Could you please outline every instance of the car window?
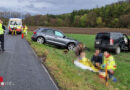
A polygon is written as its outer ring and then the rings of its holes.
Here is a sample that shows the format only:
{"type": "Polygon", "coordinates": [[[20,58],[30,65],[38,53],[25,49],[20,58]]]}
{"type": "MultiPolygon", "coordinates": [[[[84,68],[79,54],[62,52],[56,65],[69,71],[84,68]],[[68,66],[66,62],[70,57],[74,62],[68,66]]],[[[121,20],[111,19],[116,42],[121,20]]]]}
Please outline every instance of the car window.
{"type": "Polygon", "coordinates": [[[96,39],[99,39],[110,40],[110,34],[106,33],[99,33],[98,35],[97,33],[96,39]]]}
{"type": "Polygon", "coordinates": [[[48,29],[43,29],[42,27],[41,32],[46,32],[47,30],[48,29]]]}
{"type": "Polygon", "coordinates": [[[62,37],[64,36],[61,32],[57,31],[55,31],[55,36],[62,37]]]}
{"type": "Polygon", "coordinates": [[[123,37],[129,39],[127,35],[125,34],[124,33],[123,37]]]}
{"type": "Polygon", "coordinates": [[[39,28],[34,31],[37,32],[41,29],[39,28]]]}
{"type": "Polygon", "coordinates": [[[124,33],[123,38],[128,40],[129,39],[127,35],[126,36],[124,33]]]}
{"type": "Polygon", "coordinates": [[[124,34],[123,37],[125,44],[128,44],[129,41],[129,37],[128,39],[127,35],[124,34]]]}
{"type": "Polygon", "coordinates": [[[39,28],[39,30],[37,31],[42,32],[43,28],[39,28]]]}
{"type": "Polygon", "coordinates": [[[54,35],[54,31],[52,30],[46,30],[46,34],[50,35],[54,35]]]}
{"type": "Polygon", "coordinates": [[[112,39],[116,39],[114,40],[121,39],[123,37],[122,34],[118,33],[113,33],[112,35],[112,39]]]}

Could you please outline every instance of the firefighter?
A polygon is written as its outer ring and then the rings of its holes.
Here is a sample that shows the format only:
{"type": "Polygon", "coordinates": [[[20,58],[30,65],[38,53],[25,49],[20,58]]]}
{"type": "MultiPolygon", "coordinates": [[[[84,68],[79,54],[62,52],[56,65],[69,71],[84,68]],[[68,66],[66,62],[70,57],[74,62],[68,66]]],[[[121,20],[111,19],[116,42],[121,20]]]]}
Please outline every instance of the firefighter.
{"type": "Polygon", "coordinates": [[[18,28],[14,27],[12,30],[12,35],[15,35],[13,34],[17,35],[16,29],[18,28]]]}
{"type": "Polygon", "coordinates": [[[0,37],[1,47],[2,51],[5,51],[4,46],[4,32],[5,28],[3,24],[3,22],[4,21],[0,20],[0,37]]]}
{"type": "Polygon", "coordinates": [[[27,33],[28,27],[25,25],[24,24],[23,33],[27,35],[27,33]]]}
{"type": "Polygon", "coordinates": [[[116,78],[112,75],[114,75],[114,71],[115,71],[117,67],[113,56],[112,55],[111,56],[109,52],[105,51],[104,54],[104,62],[102,66],[102,69],[105,69],[107,67],[108,74],[109,78],[113,78],[111,79],[116,80],[116,78]]]}

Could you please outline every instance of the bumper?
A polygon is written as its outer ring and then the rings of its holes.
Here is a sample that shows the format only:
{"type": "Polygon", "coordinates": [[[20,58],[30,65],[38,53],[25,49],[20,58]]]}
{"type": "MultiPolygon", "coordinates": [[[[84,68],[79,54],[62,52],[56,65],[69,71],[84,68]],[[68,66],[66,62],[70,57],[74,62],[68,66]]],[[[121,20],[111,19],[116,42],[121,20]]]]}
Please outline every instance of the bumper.
{"type": "Polygon", "coordinates": [[[112,51],[116,49],[116,46],[110,45],[95,45],[95,48],[98,48],[104,50],[112,50],[112,51]]]}
{"type": "MultiPolygon", "coordinates": [[[[22,33],[22,30],[16,30],[17,33],[22,33]]],[[[14,30],[9,30],[9,33],[12,33],[13,31],[14,30]]]]}
{"type": "Polygon", "coordinates": [[[33,41],[37,41],[37,38],[36,38],[32,36],[31,38],[33,41]]]}

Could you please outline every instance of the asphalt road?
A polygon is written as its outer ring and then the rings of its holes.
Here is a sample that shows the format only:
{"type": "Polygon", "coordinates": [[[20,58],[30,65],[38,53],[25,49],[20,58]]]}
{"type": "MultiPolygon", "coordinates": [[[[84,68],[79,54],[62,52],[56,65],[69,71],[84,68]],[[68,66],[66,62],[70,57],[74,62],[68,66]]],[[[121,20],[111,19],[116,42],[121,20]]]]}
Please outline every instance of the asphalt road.
{"type": "Polygon", "coordinates": [[[3,53],[0,52],[0,76],[2,76],[6,85],[4,86],[0,86],[0,90],[56,90],[58,89],[54,82],[53,81],[48,74],[45,68],[44,69],[37,57],[34,53],[32,49],[29,45],[26,40],[23,39],[22,40],[20,36],[12,36],[6,35],[5,38],[5,50],[7,50],[3,53]]]}

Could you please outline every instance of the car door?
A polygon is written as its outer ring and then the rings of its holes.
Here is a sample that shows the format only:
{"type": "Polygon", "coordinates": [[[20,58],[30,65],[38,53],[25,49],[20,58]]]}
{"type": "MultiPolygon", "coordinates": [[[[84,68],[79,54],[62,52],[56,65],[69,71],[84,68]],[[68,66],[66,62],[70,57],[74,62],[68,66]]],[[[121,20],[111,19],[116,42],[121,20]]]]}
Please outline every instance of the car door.
{"type": "Polygon", "coordinates": [[[130,38],[129,40],[129,44],[128,47],[130,51],[130,38]]]}
{"type": "Polygon", "coordinates": [[[64,34],[63,33],[58,31],[54,31],[54,36],[55,34],[54,42],[55,40],[56,44],[64,46],[66,45],[67,39],[66,39],[64,34]]]}
{"type": "Polygon", "coordinates": [[[111,34],[113,41],[114,39],[114,45],[117,46],[121,45],[123,42],[122,38],[122,34],[120,33],[113,33],[111,34]]]}
{"type": "Polygon", "coordinates": [[[126,46],[130,49],[130,41],[127,35],[126,34],[122,35],[124,36],[124,41],[126,46]]]}
{"type": "Polygon", "coordinates": [[[46,29],[46,33],[45,38],[47,43],[54,43],[54,37],[55,39],[54,34],[54,30],[48,29],[46,29]]]}
{"type": "Polygon", "coordinates": [[[130,40],[129,38],[128,47],[130,51],[130,40]]]}

